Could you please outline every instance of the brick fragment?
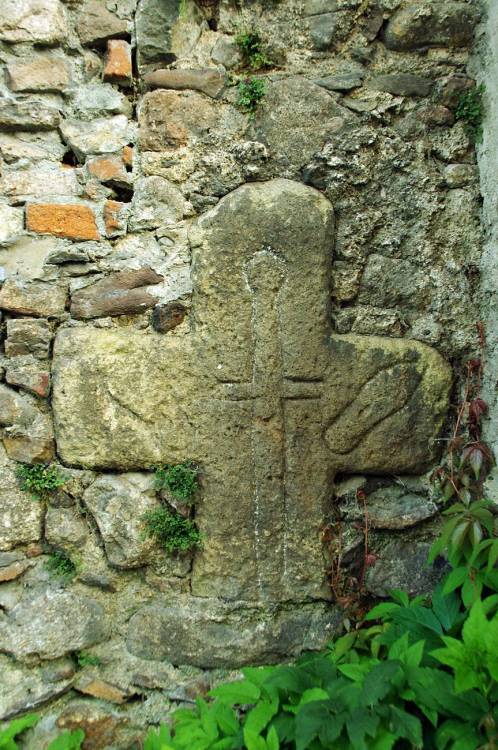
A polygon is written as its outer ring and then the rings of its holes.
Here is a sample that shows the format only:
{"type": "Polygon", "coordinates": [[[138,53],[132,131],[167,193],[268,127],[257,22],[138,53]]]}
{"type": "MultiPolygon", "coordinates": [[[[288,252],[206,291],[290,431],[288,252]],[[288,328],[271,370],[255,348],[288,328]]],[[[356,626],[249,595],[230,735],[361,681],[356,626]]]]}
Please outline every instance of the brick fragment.
{"type": "Polygon", "coordinates": [[[96,223],[94,212],[89,206],[78,204],[43,204],[27,204],[26,209],[26,227],[28,231],[44,234],[50,234],[58,237],[76,240],[100,240],[100,235],[96,223]]]}
{"type": "Polygon", "coordinates": [[[127,86],[131,84],[133,76],[132,71],[132,62],[131,47],[129,43],[123,40],[108,40],[107,45],[107,53],[106,62],[103,75],[104,81],[120,85],[127,86]]]}
{"type": "Polygon", "coordinates": [[[130,180],[123,161],[118,155],[110,155],[108,156],[95,157],[88,162],[88,166],[89,172],[92,176],[105,183],[110,182],[118,185],[129,186],[130,180]]]}
{"type": "Polygon", "coordinates": [[[122,235],[126,233],[127,223],[127,218],[129,210],[129,204],[127,204],[112,200],[107,200],[104,207],[104,219],[107,237],[114,237],[122,235]]]}

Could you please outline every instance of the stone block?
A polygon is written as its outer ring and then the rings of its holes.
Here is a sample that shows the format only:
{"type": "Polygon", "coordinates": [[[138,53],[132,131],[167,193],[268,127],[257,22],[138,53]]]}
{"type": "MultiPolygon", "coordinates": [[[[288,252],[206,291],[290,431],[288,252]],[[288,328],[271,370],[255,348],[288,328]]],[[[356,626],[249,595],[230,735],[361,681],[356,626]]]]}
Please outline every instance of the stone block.
{"type": "Polygon", "coordinates": [[[59,0],[2,0],[2,13],[0,19],[0,40],[11,43],[21,43],[52,44],[66,40],[68,30],[63,6],[59,0]]]}
{"type": "Polygon", "coordinates": [[[99,317],[141,313],[156,304],[158,297],[149,288],[163,281],[163,277],[148,267],[142,269],[118,272],[110,275],[72,294],[71,303],[71,313],[73,317],[87,319],[99,317]]]}
{"type": "Polygon", "coordinates": [[[48,397],[51,383],[50,378],[50,372],[46,365],[42,365],[41,361],[28,354],[27,355],[10,358],[7,364],[6,371],[6,382],[19,388],[42,398],[48,397]]]}
{"type": "Polygon", "coordinates": [[[217,69],[203,69],[199,70],[185,69],[160,69],[144,75],[144,80],[147,87],[153,89],[174,89],[181,90],[190,89],[198,91],[214,98],[220,93],[223,88],[225,83],[224,77],[217,69]]]}
{"type": "Polygon", "coordinates": [[[81,189],[76,176],[76,169],[51,162],[41,162],[35,167],[13,171],[5,171],[0,181],[0,192],[15,202],[21,202],[34,197],[45,199],[49,196],[72,197],[81,193],[81,189]]]}
{"type": "Polygon", "coordinates": [[[16,133],[0,132],[0,153],[7,164],[9,164],[21,159],[45,160],[50,159],[54,161],[61,161],[67,148],[56,131],[40,132],[18,131],[16,133]]]}
{"type": "Polygon", "coordinates": [[[139,60],[140,64],[161,61],[167,63],[172,62],[176,57],[173,51],[172,29],[179,17],[179,0],[144,0],[139,5],[136,16],[136,31],[139,60]]]}
{"type": "Polygon", "coordinates": [[[103,75],[104,80],[116,84],[126,86],[131,85],[133,78],[131,48],[130,44],[123,40],[109,40],[107,43],[107,55],[103,75]]]}
{"type": "Polygon", "coordinates": [[[160,151],[185,145],[193,137],[201,137],[219,124],[219,118],[215,105],[196,92],[179,93],[172,91],[163,91],[159,90],[145,95],[141,106],[139,118],[139,137],[142,150],[160,151]]]}
{"type": "Polygon", "coordinates": [[[180,190],[167,180],[158,176],[152,176],[138,179],[135,183],[129,223],[129,231],[136,232],[168,225],[175,224],[183,218],[185,207],[185,200],[180,190]]]}
{"type": "Polygon", "coordinates": [[[54,661],[49,667],[45,664],[41,666],[25,666],[14,661],[6,655],[0,655],[0,671],[3,678],[0,682],[0,721],[7,720],[15,716],[29,712],[37,707],[45,704],[61,695],[69,689],[74,672],[74,665],[71,659],[54,661]]]}
{"type": "Polygon", "coordinates": [[[87,163],[89,174],[104,183],[108,183],[123,187],[129,187],[131,182],[130,175],[126,170],[123,158],[119,155],[100,156],[90,159],[87,163]]]}
{"type": "Polygon", "coordinates": [[[176,302],[171,302],[163,305],[159,305],[154,308],[152,319],[152,323],[155,330],[161,333],[166,333],[182,323],[186,314],[186,309],[183,304],[176,302]]]}
{"type": "Polygon", "coordinates": [[[32,315],[38,317],[58,317],[64,313],[68,294],[66,283],[59,282],[26,281],[14,278],[6,280],[0,291],[0,308],[12,313],[24,315],[32,315]]]}
{"type": "Polygon", "coordinates": [[[88,536],[88,528],[84,519],[76,509],[71,507],[67,508],[63,507],[48,507],[45,519],[45,537],[48,543],[64,549],[70,549],[82,546],[85,542],[88,536]]]}
{"type": "Polygon", "coordinates": [[[118,115],[122,114],[130,116],[132,112],[132,106],[130,101],[124,94],[109,83],[89,83],[79,86],[74,95],[72,103],[74,115],[81,120],[90,120],[107,116],[118,115]]]}
{"type": "Polygon", "coordinates": [[[24,233],[24,209],[11,207],[5,204],[0,204],[0,246],[12,244],[11,243],[24,233]]]}
{"type": "Polygon", "coordinates": [[[427,559],[431,542],[415,540],[407,543],[406,539],[395,538],[388,541],[377,553],[377,558],[373,566],[367,571],[366,580],[366,589],[375,596],[382,597],[387,597],[392,589],[400,589],[407,592],[410,596],[430,594],[446,571],[444,565],[427,566],[427,559]]]}
{"type": "Polygon", "coordinates": [[[68,64],[64,59],[39,55],[31,59],[22,62],[10,63],[7,67],[7,77],[9,88],[15,92],[60,92],[65,90],[70,83],[70,73],[68,64]]]}
{"type": "Polygon", "coordinates": [[[15,462],[8,459],[5,448],[0,444],[0,550],[9,550],[19,545],[37,541],[41,538],[42,530],[43,507],[41,503],[34,502],[29,494],[20,489],[19,481],[15,472],[17,466],[15,462]]]}
{"type": "Polygon", "coordinates": [[[117,153],[130,141],[128,120],[123,114],[108,118],[100,118],[86,122],[78,120],[65,120],[61,125],[61,131],[62,137],[82,162],[87,155],[117,153]]]}
{"type": "Polygon", "coordinates": [[[400,51],[409,51],[424,47],[465,47],[471,45],[477,18],[477,10],[470,5],[462,2],[421,2],[399,9],[390,19],[385,32],[384,42],[389,49],[400,51]]]}
{"type": "Polygon", "coordinates": [[[425,77],[411,74],[393,74],[391,75],[382,75],[372,78],[368,83],[369,88],[379,91],[387,92],[397,96],[414,96],[423,97],[429,95],[434,83],[429,79],[425,77]]]}
{"type": "Polygon", "coordinates": [[[51,204],[31,203],[26,205],[26,227],[28,231],[40,234],[48,234],[58,237],[74,240],[100,240],[100,235],[96,223],[94,212],[89,206],[81,204],[51,204]]]}
{"type": "Polygon", "coordinates": [[[4,447],[8,457],[23,463],[48,463],[54,458],[54,443],[52,423],[50,415],[39,409],[37,400],[32,396],[20,394],[4,385],[0,385],[0,425],[5,427],[3,438],[4,447]]]}
{"type": "Polygon", "coordinates": [[[126,34],[128,25],[126,21],[117,17],[116,15],[107,9],[106,4],[99,0],[85,0],[81,8],[76,25],[76,30],[83,45],[91,45],[97,43],[101,43],[113,37],[121,37],[126,34]]]}
{"type": "Polygon", "coordinates": [[[24,131],[51,130],[57,128],[61,120],[61,117],[58,109],[42,102],[34,100],[13,102],[4,100],[0,104],[0,130],[20,130],[24,131]]]}
{"type": "Polygon", "coordinates": [[[337,25],[337,14],[332,12],[312,16],[307,19],[307,23],[312,44],[314,49],[321,51],[326,51],[331,47],[336,33],[337,25]]]}

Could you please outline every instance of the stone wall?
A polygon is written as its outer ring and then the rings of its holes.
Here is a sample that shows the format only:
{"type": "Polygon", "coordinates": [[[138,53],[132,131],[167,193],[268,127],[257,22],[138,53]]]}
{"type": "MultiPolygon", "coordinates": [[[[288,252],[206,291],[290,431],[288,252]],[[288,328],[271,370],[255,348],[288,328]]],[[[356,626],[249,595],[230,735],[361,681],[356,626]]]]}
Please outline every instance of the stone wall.
{"type": "MultiPolygon", "coordinates": [[[[4,0],[0,20],[0,241],[2,340],[0,399],[0,720],[41,706],[46,718],[28,737],[27,748],[44,748],[57,727],[84,726],[92,748],[132,748],[145,727],[241,664],[271,662],[324,646],[344,612],[330,573],[340,556],[346,580],[361,577],[364,515],[359,498],[367,497],[371,547],[364,585],[375,597],[401,585],[413,592],[428,591],[439,573],[422,565],[437,526],[437,503],[428,481],[452,416],[450,397],[457,389],[462,362],[476,351],[481,253],[480,198],[474,144],[455,112],[461,93],[474,86],[468,61],[479,16],[475,3],[395,0],[4,0]],[[145,533],[144,514],[172,506],[191,514],[203,537],[195,553],[170,555],[145,533]],[[199,466],[201,486],[194,509],[186,510],[154,485],[154,467],[189,461],[199,466]],[[37,501],[19,485],[17,468],[40,463],[58,466],[65,485],[37,501]],[[264,66],[252,72],[235,37],[244,32],[260,33],[264,66]],[[264,82],[264,95],[252,114],[240,107],[238,84],[254,76],[264,82]],[[70,580],[50,572],[52,556],[63,553],[76,567],[70,580]]],[[[485,184],[492,184],[492,134],[484,138],[485,184]]],[[[489,229],[483,267],[491,269],[493,235],[489,229]]],[[[489,186],[488,228],[496,201],[489,186]]]]}

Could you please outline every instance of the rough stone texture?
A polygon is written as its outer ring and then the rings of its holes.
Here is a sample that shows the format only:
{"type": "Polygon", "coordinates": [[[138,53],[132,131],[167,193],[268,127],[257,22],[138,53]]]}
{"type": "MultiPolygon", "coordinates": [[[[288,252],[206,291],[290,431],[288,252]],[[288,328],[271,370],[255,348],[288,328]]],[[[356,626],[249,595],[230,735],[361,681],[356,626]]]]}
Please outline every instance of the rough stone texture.
{"type": "Polygon", "coordinates": [[[90,174],[100,180],[101,182],[114,184],[114,185],[126,187],[130,185],[130,178],[129,174],[126,170],[123,160],[119,155],[112,155],[110,156],[101,156],[90,159],[87,163],[90,174]]]}
{"type": "Polygon", "coordinates": [[[25,463],[50,462],[54,456],[54,444],[52,422],[49,414],[39,410],[36,400],[32,397],[20,394],[2,384],[0,388],[0,426],[5,427],[3,438],[4,447],[9,458],[25,463]]]}
{"type": "Polygon", "coordinates": [[[56,698],[68,690],[71,685],[74,669],[74,665],[70,659],[58,660],[49,665],[29,668],[13,661],[8,656],[0,655],[0,670],[2,677],[0,684],[0,720],[5,721],[17,715],[27,713],[50,700],[56,698]]]}
{"type": "Polygon", "coordinates": [[[123,40],[109,40],[107,43],[107,57],[103,75],[104,80],[113,83],[120,85],[127,86],[131,84],[133,77],[131,47],[129,43],[123,40]]]}
{"type": "Polygon", "coordinates": [[[110,564],[118,568],[128,568],[141,567],[151,560],[156,547],[154,541],[146,536],[145,531],[144,514],[160,507],[154,487],[153,474],[128,473],[119,475],[103,475],[84,492],[84,503],[92,514],[97,524],[104,543],[106,554],[110,564]]]}
{"type": "Polygon", "coordinates": [[[179,13],[179,0],[143,0],[139,5],[136,17],[136,30],[139,59],[141,63],[158,61],[171,62],[176,56],[172,50],[172,28],[177,20],[179,13]]]}
{"type": "Polygon", "coordinates": [[[34,593],[31,597],[27,597],[0,620],[0,650],[12,655],[17,659],[21,660],[34,656],[44,659],[55,659],[73,651],[84,649],[105,639],[107,635],[107,630],[103,607],[93,599],[67,591],[48,589],[45,593],[34,593]]]}
{"type": "Polygon", "coordinates": [[[93,211],[89,206],[72,204],[28,204],[26,208],[26,226],[29,231],[41,234],[49,234],[59,237],[77,240],[99,240],[100,236],[93,211]]]}
{"type": "Polygon", "coordinates": [[[71,299],[71,313],[74,317],[87,319],[109,315],[120,315],[141,312],[156,304],[158,296],[148,289],[161,282],[164,278],[151,269],[144,268],[136,271],[122,271],[100,280],[74,293],[71,299]]]}
{"type": "Polygon", "coordinates": [[[401,9],[395,13],[390,20],[385,33],[385,44],[390,49],[402,51],[415,49],[430,46],[450,46],[459,47],[471,45],[476,19],[476,10],[466,3],[458,2],[421,2],[401,9]]]}
{"type": "Polygon", "coordinates": [[[71,507],[67,508],[61,507],[48,507],[45,519],[45,537],[48,543],[60,548],[69,549],[82,546],[85,542],[88,536],[88,529],[86,523],[79,512],[71,507]]]}
{"type": "Polygon", "coordinates": [[[65,120],[61,125],[61,133],[63,138],[79,158],[83,160],[86,155],[112,153],[119,151],[129,142],[128,121],[125,115],[118,115],[107,119],[99,118],[86,123],[78,120],[65,120]]]}
{"type": "Polygon", "coordinates": [[[427,557],[431,546],[429,542],[415,542],[408,544],[403,540],[395,538],[389,541],[379,553],[374,565],[367,571],[366,580],[366,588],[374,596],[387,597],[392,589],[401,589],[407,592],[411,596],[430,593],[444,572],[444,566],[431,567],[427,565],[427,557]]]}
{"type": "Polygon", "coordinates": [[[112,238],[122,236],[126,234],[127,224],[129,213],[129,205],[113,200],[109,200],[105,202],[104,209],[104,220],[106,231],[106,236],[112,238]]]}
{"type": "Polygon", "coordinates": [[[352,118],[351,114],[333,100],[329,94],[320,87],[302,78],[296,77],[270,83],[266,94],[256,116],[254,130],[257,140],[262,140],[270,149],[274,160],[285,169],[297,170],[308,162],[315,152],[319,152],[332,133],[339,133],[352,118]]]}
{"type": "Polygon", "coordinates": [[[6,382],[43,398],[48,397],[50,390],[50,371],[41,362],[30,355],[17,357],[11,358],[6,367],[6,382]]]}
{"type": "Polygon", "coordinates": [[[424,97],[430,94],[433,84],[431,80],[424,77],[411,74],[396,74],[392,75],[384,75],[375,77],[369,81],[369,86],[374,89],[380,91],[384,91],[399,96],[415,96],[424,97]]]}
{"type": "Polygon", "coordinates": [[[186,89],[191,89],[199,91],[206,94],[211,97],[215,97],[220,93],[224,86],[224,77],[218,70],[193,70],[183,69],[171,70],[159,69],[144,76],[145,84],[150,88],[177,89],[181,90],[186,89]]]}
{"type": "Polygon", "coordinates": [[[130,231],[135,232],[159,227],[163,225],[174,224],[184,217],[185,201],[180,191],[173,185],[162,177],[153,176],[138,179],[136,183],[129,224],[130,231]]]}
{"type": "Polygon", "coordinates": [[[64,198],[69,198],[81,193],[76,174],[76,170],[62,165],[56,165],[52,162],[39,162],[35,168],[18,170],[6,172],[0,181],[0,190],[13,201],[21,202],[34,197],[45,201],[48,195],[64,198]]]}
{"type": "Polygon", "coordinates": [[[36,92],[40,91],[51,92],[61,92],[70,84],[70,74],[68,64],[64,59],[39,55],[35,59],[24,62],[11,63],[7,67],[8,84],[10,89],[15,92],[36,92]]]}
{"type": "Polygon", "coordinates": [[[155,330],[161,333],[166,333],[182,323],[186,314],[186,309],[181,303],[174,302],[163,305],[159,305],[155,307],[153,312],[152,323],[155,330]]]}
{"type": "Polygon", "coordinates": [[[99,0],[85,0],[81,7],[76,27],[78,35],[83,44],[88,44],[99,43],[113,37],[122,37],[127,30],[127,23],[108,10],[104,3],[99,0]]]}
{"type": "Polygon", "coordinates": [[[297,609],[277,608],[270,613],[258,608],[245,608],[242,603],[224,603],[214,600],[197,598],[167,606],[152,606],[141,609],[131,618],[127,636],[127,647],[132,654],[148,660],[165,660],[176,664],[180,663],[216,667],[234,665],[268,663],[280,660],[283,656],[296,654],[303,650],[316,650],[325,646],[339,623],[339,612],[328,605],[303,604],[297,609]]]}
{"type": "Polygon", "coordinates": [[[13,357],[30,354],[39,359],[47,359],[52,338],[52,331],[50,326],[46,320],[26,319],[12,319],[7,321],[7,337],[5,341],[5,354],[9,357],[13,357]]]}
{"type": "Polygon", "coordinates": [[[67,284],[46,282],[26,281],[19,279],[8,279],[3,285],[0,291],[0,308],[13,313],[41,317],[57,317],[64,313],[67,297],[67,284]]]}
{"type": "Polygon", "coordinates": [[[15,474],[16,464],[8,459],[5,449],[0,444],[0,550],[9,550],[20,544],[38,541],[41,537],[43,510],[42,504],[34,502],[30,495],[20,489],[19,482],[15,474]]]}
{"type": "Polygon", "coordinates": [[[195,92],[181,93],[160,90],[146,94],[142,102],[139,121],[140,127],[140,145],[143,150],[160,151],[185,145],[191,138],[198,138],[205,134],[216,125],[218,116],[210,101],[195,92]]]}
{"type": "Polygon", "coordinates": [[[2,9],[2,16],[0,20],[0,40],[12,43],[32,42],[42,44],[52,44],[64,40],[67,34],[67,28],[63,4],[58,0],[3,0],[2,9]]]}
{"type": "Polygon", "coordinates": [[[48,105],[41,101],[31,100],[28,102],[18,101],[14,102],[4,100],[0,102],[0,130],[20,130],[24,131],[47,130],[55,129],[59,124],[61,119],[59,111],[55,107],[48,105]]]}
{"type": "Polygon", "coordinates": [[[14,208],[4,204],[0,204],[0,245],[8,245],[18,238],[24,232],[24,217],[22,209],[14,208]]]}

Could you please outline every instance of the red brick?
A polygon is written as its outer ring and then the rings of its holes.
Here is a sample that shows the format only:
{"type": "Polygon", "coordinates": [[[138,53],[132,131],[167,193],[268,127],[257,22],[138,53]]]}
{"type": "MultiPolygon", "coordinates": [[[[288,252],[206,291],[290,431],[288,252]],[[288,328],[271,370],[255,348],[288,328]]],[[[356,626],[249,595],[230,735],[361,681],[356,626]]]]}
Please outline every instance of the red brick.
{"type": "Polygon", "coordinates": [[[103,76],[104,80],[113,83],[124,85],[130,85],[132,81],[132,65],[131,48],[127,41],[121,40],[109,40],[107,43],[107,56],[103,76]]]}
{"type": "Polygon", "coordinates": [[[49,234],[59,237],[77,240],[100,240],[100,235],[96,223],[94,212],[90,207],[79,204],[28,204],[26,208],[26,227],[28,231],[43,234],[49,234]]]}

